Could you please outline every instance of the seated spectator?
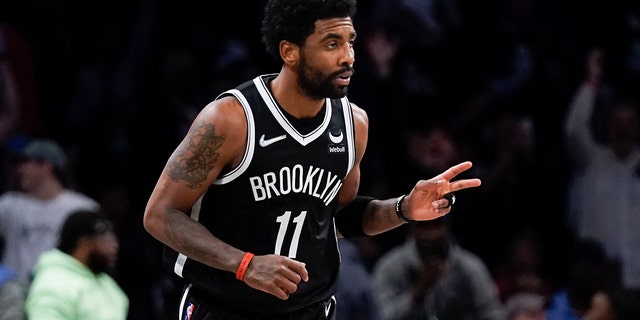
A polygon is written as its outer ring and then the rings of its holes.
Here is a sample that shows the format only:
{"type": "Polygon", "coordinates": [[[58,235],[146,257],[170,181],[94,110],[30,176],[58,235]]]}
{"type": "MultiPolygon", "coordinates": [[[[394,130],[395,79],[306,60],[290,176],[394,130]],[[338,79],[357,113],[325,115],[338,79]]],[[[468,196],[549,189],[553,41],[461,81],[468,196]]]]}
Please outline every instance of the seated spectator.
{"type": "Polygon", "coordinates": [[[45,252],[40,256],[34,270],[34,278],[26,300],[26,311],[29,320],[75,319],[80,320],[127,320],[129,302],[128,298],[117,283],[108,273],[116,265],[119,244],[110,221],[103,214],[91,211],[80,210],[72,213],[64,223],[60,233],[58,247],[45,252]]]}
{"type": "Polygon", "coordinates": [[[381,257],[374,268],[374,295],[380,317],[385,320],[400,319],[437,319],[441,320],[474,319],[506,319],[505,309],[500,300],[495,282],[481,259],[459,246],[451,235],[445,217],[430,221],[417,222],[410,224],[410,237],[405,243],[391,250],[381,257]]]}

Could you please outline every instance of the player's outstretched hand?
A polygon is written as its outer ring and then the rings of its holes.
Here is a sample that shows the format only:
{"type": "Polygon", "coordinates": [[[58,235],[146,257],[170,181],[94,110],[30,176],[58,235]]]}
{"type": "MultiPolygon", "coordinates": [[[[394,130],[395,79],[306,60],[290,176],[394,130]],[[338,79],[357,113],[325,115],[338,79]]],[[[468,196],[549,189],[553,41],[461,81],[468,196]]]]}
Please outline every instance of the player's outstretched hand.
{"type": "Polygon", "coordinates": [[[255,256],[252,260],[248,268],[243,281],[252,288],[271,294],[283,300],[287,300],[291,294],[295,292],[300,281],[308,281],[308,273],[303,263],[284,256],[276,255],[269,255],[255,256]]]}
{"type": "Polygon", "coordinates": [[[452,181],[456,176],[472,167],[471,161],[466,161],[453,166],[442,173],[428,180],[420,180],[405,198],[402,205],[402,211],[405,218],[409,220],[429,220],[437,218],[449,213],[451,209],[450,200],[446,199],[445,195],[464,189],[481,186],[481,180],[476,178],[452,181]]]}

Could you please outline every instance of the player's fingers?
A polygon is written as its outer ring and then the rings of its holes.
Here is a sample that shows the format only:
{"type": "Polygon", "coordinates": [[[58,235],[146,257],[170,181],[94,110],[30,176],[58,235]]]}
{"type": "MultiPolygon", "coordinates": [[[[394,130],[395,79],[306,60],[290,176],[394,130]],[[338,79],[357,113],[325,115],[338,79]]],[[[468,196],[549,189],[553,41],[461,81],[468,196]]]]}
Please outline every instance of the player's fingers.
{"type": "Polygon", "coordinates": [[[296,290],[297,288],[292,289],[291,285],[295,287],[295,285],[291,281],[282,277],[278,277],[273,274],[269,280],[263,279],[250,278],[250,277],[245,278],[246,284],[254,288],[273,295],[282,300],[287,300],[291,292],[296,290]]]}
{"type": "Polygon", "coordinates": [[[308,280],[308,272],[304,263],[298,261],[292,260],[289,261],[291,262],[287,265],[289,269],[297,275],[299,276],[299,280],[295,283],[297,283],[301,280],[305,282],[309,281],[308,280]]]}
{"type": "Polygon", "coordinates": [[[441,174],[440,177],[446,180],[451,180],[461,173],[471,168],[473,163],[469,161],[465,161],[465,162],[460,163],[451,167],[441,174]]]}
{"type": "Polygon", "coordinates": [[[285,288],[281,287],[277,287],[275,291],[271,293],[277,297],[282,300],[286,300],[289,298],[290,294],[285,288]]]}
{"type": "MultiPolygon", "coordinates": [[[[272,294],[282,300],[287,300],[291,294],[297,291],[297,283],[290,279],[292,276],[293,272],[289,271],[278,271],[272,279],[267,283],[266,283],[262,290],[272,294]]],[[[287,269],[284,265],[281,269],[287,269]]],[[[301,277],[297,276],[298,280],[301,277]]]]}
{"type": "MultiPolygon", "coordinates": [[[[455,192],[464,189],[481,186],[481,180],[477,178],[473,178],[471,179],[463,179],[454,181],[450,181],[449,184],[443,192],[447,193],[451,192],[455,192]]],[[[428,192],[434,190],[439,190],[443,186],[445,186],[446,180],[442,179],[435,179],[424,180],[419,180],[415,187],[417,191],[428,192]]]]}
{"type": "Polygon", "coordinates": [[[464,179],[451,182],[450,181],[449,187],[449,191],[447,192],[455,192],[459,190],[475,187],[477,187],[481,185],[481,180],[476,178],[472,178],[474,179],[464,179]]]}
{"type": "Polygon", "coordinates": [[[434,212],[436,215],[437,216],[433,218],[435,218],[443,216],[447,214],[451,211],[451,207],[447,207],[441,208],[443,207],[436,207],[434,204],[434,212]]]}
{"type": "Polygon", "coordinates": [[[432,202],[432,205],[434,209],[444,209],[450,207],[450,202],[448,199],[444,199],[444,198],[432,202]]]}
{"type": "Polygon", "coordinates": [[[431,179],[427,180],[419,180],[416,185],[415,188],[416,190],[424,192],[427,192],[431,190],[436,190],[445,184],[446,181],[443,179],[431,179]]]}
{"type": "Polygon", "coordinates": [[[276,281],[276,285],[281,289],[288,295],[289,295],[297,291],[297,283],[295,283],[287,279],[281,279],[278,281],[276,281]]]}

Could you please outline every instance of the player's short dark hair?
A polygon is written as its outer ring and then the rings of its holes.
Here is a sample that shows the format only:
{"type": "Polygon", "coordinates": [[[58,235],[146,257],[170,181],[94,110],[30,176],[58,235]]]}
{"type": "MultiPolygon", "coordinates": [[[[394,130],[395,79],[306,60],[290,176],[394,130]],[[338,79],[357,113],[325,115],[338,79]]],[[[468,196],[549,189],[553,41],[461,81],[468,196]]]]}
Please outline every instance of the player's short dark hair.
{"type": "Polygon", "coordinates": [[[267,5],[262,23],[262,40],[266,47],[266,51],[277,59],[280,59],[279,48],[279,44],[283,39],[299,46],[303,46],[308,36],[313,33],[316,20],[345,17],[353,17],[356,11],[356,0],[269,0],[267,5]]]}
{"type": "Polygon", "coordinates": [[[109,219],[102,212],[90,210],[81,209],[73,212],[67,217],[61,228],[59,235],[58,249],[66,253],[71,253],[76,247],[80,239],[84,237],[92,237],[100,235],[112,230],[112,225],[109,219]]]}

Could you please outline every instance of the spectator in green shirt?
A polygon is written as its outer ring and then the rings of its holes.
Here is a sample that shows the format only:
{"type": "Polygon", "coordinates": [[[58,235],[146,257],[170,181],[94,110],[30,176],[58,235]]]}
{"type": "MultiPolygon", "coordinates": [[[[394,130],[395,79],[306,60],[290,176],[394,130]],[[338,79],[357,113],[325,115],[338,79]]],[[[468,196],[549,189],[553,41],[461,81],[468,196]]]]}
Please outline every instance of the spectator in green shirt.
{"type": "Polygon", "coordinates": [[[45,319],[50,320],[126,320],[128,313],[129,299],[117,283],[107,272],[116,265],[119,244],[110,222],[103,214],[94,211],[80,210],[71,214],[62,226],[57,248],[44,252],[39,258],[34,271],[34,278],[26,302],[26,311],[29,320],[45,319]]]}

